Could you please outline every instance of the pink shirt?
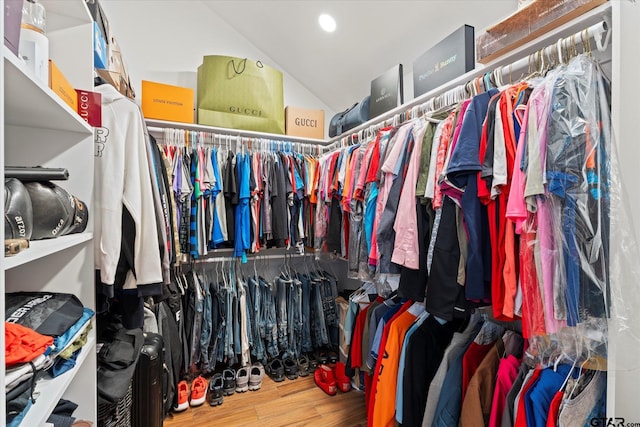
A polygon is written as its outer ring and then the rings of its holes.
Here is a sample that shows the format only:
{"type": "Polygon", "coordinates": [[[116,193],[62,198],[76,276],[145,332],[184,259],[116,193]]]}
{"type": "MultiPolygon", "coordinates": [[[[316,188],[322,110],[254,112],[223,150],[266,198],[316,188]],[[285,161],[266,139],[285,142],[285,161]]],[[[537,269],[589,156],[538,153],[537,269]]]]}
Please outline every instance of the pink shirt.
{"type": "Polygon", "coordinates": [[[402,151],[403,142],[414,123],[410,123],[402,126],[388,143],[392,145],[387,150],[388,154],[382,165],[381,170],[384,175],[384,181],[380,187],[376,207],[373,229],[370,256],[370,265],[372,262],[376,264],[379,259],[379,255],[376,235],[379,224],[393,181],[394,169],[402,151]]]}
{"type": "Polygon", "coordinates": [[[422,145],[422,140],[426,130],[426,124],[423,122],[415,126],[412,130],[415,143],[409,159],[409,163],[398,206],[394,224],[394,228],[396,235],[392,257],[392,262],[415,270],[419,270],[419,240],[417,224],[416,201],[416,183],[418,178],[422,145]]]}
{"type": "Polygon", "coordinates": [[[488,427],[502,427],[502,418],[506,402],[506,398],[517,376],[521,361],[512,355],[509,355],[505,358],[500,359],[497,375],[488,427]]]}

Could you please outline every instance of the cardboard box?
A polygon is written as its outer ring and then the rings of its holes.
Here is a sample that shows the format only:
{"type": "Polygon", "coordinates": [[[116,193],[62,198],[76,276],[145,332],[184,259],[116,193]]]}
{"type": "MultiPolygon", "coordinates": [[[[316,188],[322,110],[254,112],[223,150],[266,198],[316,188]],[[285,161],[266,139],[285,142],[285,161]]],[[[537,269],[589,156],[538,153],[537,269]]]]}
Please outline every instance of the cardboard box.
{"type": "Polygon", "coordinates": [[[102,127],[101,115],[102,111],[101,97],[100,93],[76,89],[77,97],[77,103],[78,107],[77,111],[81,118],[87,122],[92,127],[102,127]]]}
{"type": "Polygon", "coordinates": [[[94,60],[94,68],[104,69],[108,69],[108,52],[106,40],[100,29],[100,27],[94,20],[93,25],[93,38],[94,60]]]}
{"type": "Polygon", "coordinates": [[[49,60],[49,87],[66,103],[75,111],[77,112],[77,95],[75,90],[52,60],[49,60]]]}
{"type": "Polygon", "coordinates": [[[485,33],[479,35],[476,40],[476,54],[478,62],[487,63],[532,40],[566,23],[592,9],[607,2],[607,0],[536,0],[494,26],[487,28],[485,33]]]}
{"type": "Polygon", "coordinates": [[[285,131],[286,135],[303,137],[307,138],[324,139],[324,110],[305,109],[303,108],[287,106],[285,109],[285,131]]]}
{"type": "Polygon", "coordinates": [[[5,0],[4,5],[4,44],[18,57],[19,47],[20,31],[22,15],[23,0],[5,0]]]}
{"type": "Polygon", "coordinates": [[[475,61],[474,52],[475,48],[474,39],[474,27],[467,25],[463,25],[424,53],[413,62],[414,97],[417,97],[469,71],[475,69],[475,61]]]}
{"type": "Polygon", "coordinates": [[[142,80],[142,109],[144,117],[148,118],[188,123],[194,123],[194,89],[176,86],[142,80]]]}

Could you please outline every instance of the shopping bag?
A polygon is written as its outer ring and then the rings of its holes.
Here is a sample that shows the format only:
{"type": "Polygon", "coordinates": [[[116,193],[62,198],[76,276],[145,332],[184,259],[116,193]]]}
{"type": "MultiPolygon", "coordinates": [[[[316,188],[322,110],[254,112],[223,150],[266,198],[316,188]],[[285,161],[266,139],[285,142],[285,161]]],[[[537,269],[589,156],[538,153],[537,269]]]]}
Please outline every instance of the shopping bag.
{"type": "Polygon", "coordinates": [[[203,57],[203,63],[198,69],[197,95],[198,123],[212,126],[284,134],[285,128],[283,85],[283,75],[280,71],[256,61],[245,58],[240,58],[225,56],[211,55],[203,57]]]}

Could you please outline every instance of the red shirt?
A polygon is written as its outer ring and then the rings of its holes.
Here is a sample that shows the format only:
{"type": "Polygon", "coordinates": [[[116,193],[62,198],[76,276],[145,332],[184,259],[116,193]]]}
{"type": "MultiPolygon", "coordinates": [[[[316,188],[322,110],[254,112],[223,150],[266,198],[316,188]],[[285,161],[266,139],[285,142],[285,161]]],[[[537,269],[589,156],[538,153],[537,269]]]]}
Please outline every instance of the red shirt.
{"type": "Polygon", "coordinates": [[[478,344],[473,341],[463,356],[462,366],[463,370],[462,379],[462,397],[461,401],[464,402],[467,387],[477,368],[488,353],[494,346],[494,343],[486,344],[478,344]]]}
{"type": "Polygon", "coordinates": [[[536,383],[542,371],[543,370],[539,368],[535,368],[534,372],[528,381],[524,384],[520,393],[520,398],[517,403],[518,407],[516,417],[514,424],[514,427],[527,427],[525,396],[526,392],[536,383]]]}

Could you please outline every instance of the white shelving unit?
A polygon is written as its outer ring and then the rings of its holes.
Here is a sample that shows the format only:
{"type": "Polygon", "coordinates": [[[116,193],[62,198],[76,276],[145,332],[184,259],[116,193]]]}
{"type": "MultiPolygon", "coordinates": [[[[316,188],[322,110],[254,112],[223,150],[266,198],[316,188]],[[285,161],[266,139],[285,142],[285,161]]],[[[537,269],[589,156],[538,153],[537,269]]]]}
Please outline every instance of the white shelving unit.
{"type": "MultiPolygon", "coordinates": [[[[75,294],[87,308],[95,309],[92,209],[93,191],[93,129],[46,85],[38,81],[24,63],[3,45],[0,69],[0,115],[2,119],[0,138],[0,158],[6,166],[39,166],[68,168],[69,179],[58,184],[87,204],[89,208],[89,223],[85,232],[42,241],[32,241],[29,248],[12,257],[4,258],[0,263],[0,286],[3,292],[0,302],[0,311],[5,312],[5,293],[27,291],[61,292],[75,294]]],[[[74,88],[93,90],[92,19],[84,0],[41,0],[47,12],[47,35],[50,46],[49,55],[74,88]]],[[[54,379],[46,377],[38,382],[36,388],[37,401],[26,414],[21,426],[42,426],[61,397],[79,404],[74,417],[97,422],[96,353],[95,324],[87,342],[77,359],[75,368],[54,379]],[[82,382],[83,387],[69,387],[76,381],[82,382]]],[[[6,404],[3,398],[0,404],[0,427],[6,425],[6,404]]],[[[4,352],[0,354],[0,376],[4,382],[5,369],[4,352]]],[[[0,339],[4,346],[4,334],[0,334],[0,339]]],[[[0,5],[4,10],[4,1],[0,0],[0,5]]]]}

